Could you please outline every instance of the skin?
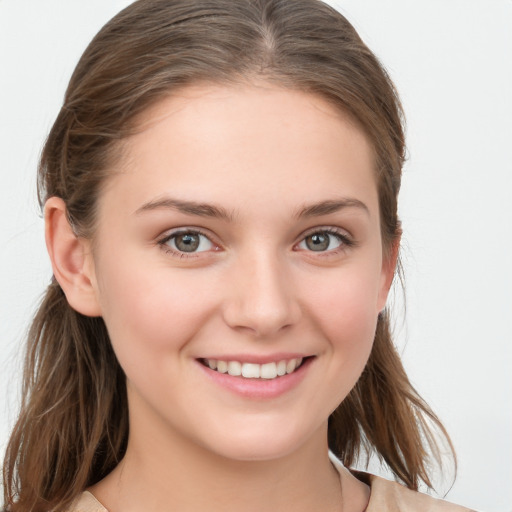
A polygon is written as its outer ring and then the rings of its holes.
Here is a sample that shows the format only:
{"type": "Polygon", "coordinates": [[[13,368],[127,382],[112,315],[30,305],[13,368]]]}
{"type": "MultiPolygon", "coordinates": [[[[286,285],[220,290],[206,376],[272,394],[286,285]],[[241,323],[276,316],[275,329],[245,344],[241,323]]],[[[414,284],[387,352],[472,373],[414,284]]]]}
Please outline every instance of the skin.
{"type": "Polygon", "coordinates": [[[51,197],[46,207],[47,241],[55,273],[71,305],[84,314],[101,315],[105,321],[117,356],[126,374],[131,432],[126,456],[114,472],[90,490],[110,511],[223,510],[331,510],[362,511],[368,500],[368,488],[346,472],[342,476],[342,497],[339,478],[327,458],[327,418],[357,381],[369,356],[379,312],[384,308],[394,269],[394,258],[383,258],[372,150],[364,134],[348,117],[317,96],[261,84],[234,87],[193,86],[157,104],[142,117],[140,132],[126,141],[123,160],[117,163],[99,198],[98,224],[93,244],[73,236],[65,218],[63,201],[51,197]],[[298,354],[310,358],[300,381],[289,390],[273,398],[242,396],[210,379],[200,359],[234,355],[275,359],[277,354],[298,354]],[[177,230],[203,232],[198,252],[181,253],[171,235],[177,230]],[[205,215],[205,210],[177,208],[178,202],[208,203],[218,209],[217,216],[205,215]],[[316,233],[328,241],[327,249],[311,250],[312,235],[316,233]]]}

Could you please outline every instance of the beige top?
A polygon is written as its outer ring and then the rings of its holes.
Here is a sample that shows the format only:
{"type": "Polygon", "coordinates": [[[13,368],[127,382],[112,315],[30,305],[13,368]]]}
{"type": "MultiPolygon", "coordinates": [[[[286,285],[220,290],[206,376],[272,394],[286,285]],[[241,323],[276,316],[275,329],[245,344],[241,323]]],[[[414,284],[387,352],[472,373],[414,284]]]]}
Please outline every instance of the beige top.
{"type": "MultiPolygon", "coordinates": [[[[397,483],[377,476],[359,472],[355,472],[356,476],[370,485],[371,493],[369,502],[365,512],[476,512],[463,507],[446,502],[418,492],[412,491],[397,483]]],[[[85,491],[81,495],[74,503],[67,512],[108,512],[90,492],[85,491]]],[[[333,461],[336,468],[340,473],[345,470],[338,461],[333,461]]]]}

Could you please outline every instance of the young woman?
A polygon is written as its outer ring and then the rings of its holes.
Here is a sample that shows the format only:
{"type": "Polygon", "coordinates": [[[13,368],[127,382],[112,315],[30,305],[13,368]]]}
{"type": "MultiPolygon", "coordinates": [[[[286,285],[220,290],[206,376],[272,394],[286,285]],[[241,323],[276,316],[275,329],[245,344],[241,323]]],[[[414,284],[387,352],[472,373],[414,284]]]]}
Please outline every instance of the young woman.
{"type": "Polygon", "coordinates": [[[63,105],[42,153],[39,177],[40,200],[45,210],[46,240],[55,276],[30,329],[22,409],[9,443],[4,466],[5,507],[10,511],[140,511],[255,510],[348,512],[466,510],[416,492],[421,481],[430,486],[430,462],[439,458],[433,426],[449,441],[441,423],[410,385],[391,340],[385,301],[396,270],[401,231],[396,207],[404,154],[401,108],[393,86],[380,64],[341,15],[317,0],[175,0],[139,0],[117,15],[91,42],[72,76],[63,105]],[[347,469],[363,456],[375,453],[389,466],[401,484],[347,469]]]}

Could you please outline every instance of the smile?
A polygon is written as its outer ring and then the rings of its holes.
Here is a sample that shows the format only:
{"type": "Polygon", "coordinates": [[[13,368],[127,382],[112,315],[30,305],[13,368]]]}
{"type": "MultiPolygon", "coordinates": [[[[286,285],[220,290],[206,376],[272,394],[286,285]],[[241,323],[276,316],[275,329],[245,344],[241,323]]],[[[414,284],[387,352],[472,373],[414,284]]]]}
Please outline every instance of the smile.
{"type": "Polygon", "coordinates": [[[292,358],[294,359],[283,360],[261,364],[236,361],[228,361],[212,359],[202,359],[201,361],[204,365],[217,372],[226,374],[237,377],[242,377],[248,379],[264,379],[269,380],[293,373],[303,364],[303,358],[292,358]]]}

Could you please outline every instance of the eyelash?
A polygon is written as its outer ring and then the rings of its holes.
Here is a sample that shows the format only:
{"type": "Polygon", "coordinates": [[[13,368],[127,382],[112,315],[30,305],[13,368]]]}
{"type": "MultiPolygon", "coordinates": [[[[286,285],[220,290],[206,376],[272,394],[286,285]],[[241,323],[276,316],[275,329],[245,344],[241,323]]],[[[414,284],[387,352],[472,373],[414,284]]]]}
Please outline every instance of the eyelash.
{"type": "Polygon", "coordinates": [[[204,252],[210,252],[210,251],[188,252],[176,250],[167,245],[171,240],[175,239],[181,235],[194,235],[203,237],[207,239],[213,246],[218,248],[213,250],[218,250],[219,246],[211,240],[211,236],[210,236],[198,229],[194,228],[188,229],[182,229],[173,232],[167,235],[163,238],[157,242],[164,252],[178,258],[190,258],[199,257],[200,254],[204,252]]]}
{"type": "MultiPolygon", "coordinates": [[[[323,234],[332,235],[340,241],[340,246],[330,250],[322,251],[305,250],[304,252],[317,253],[317,256],[324,257],[336,255],[340,252],[356,245],[355,241],[351,239],[348,235],[335,228],[329,227],[317,227],[303,235],[299,241],[294,245],[294,249],[299,244],[303,242],[309,237],[316,234],[323,234]]],[[[209,252],[211,251],[187,252],[176,250],[166,244],[181,235],[194,235],[204,237],[217,249],[213,250],[219,250],[219,245],[212,241],[210,236],[200,230],[193,228],[188,229],[181,229],[168,234],[163,238],[157,242],[163,251],[175,257],[181,258],[191,258],[198,257],[203,252],[209,252]]]]}
{"type": "Polygon", "coordinates": [[[316,255],[320,257],[325,257],[334,256],[347,249],[355,246],[356,242],[346,233],[332,227],[315,227],[314,229],[304,234],[295,246],[296,246],[304,241],[309,237],[316,234],[324,234],[331,235],[338,239],[340,243],[340,245],[334,249],[323,251],[311,251],[313,250],[305,251],[316,255]]]}

